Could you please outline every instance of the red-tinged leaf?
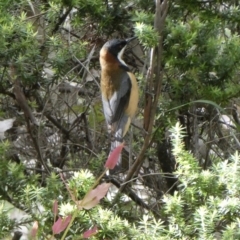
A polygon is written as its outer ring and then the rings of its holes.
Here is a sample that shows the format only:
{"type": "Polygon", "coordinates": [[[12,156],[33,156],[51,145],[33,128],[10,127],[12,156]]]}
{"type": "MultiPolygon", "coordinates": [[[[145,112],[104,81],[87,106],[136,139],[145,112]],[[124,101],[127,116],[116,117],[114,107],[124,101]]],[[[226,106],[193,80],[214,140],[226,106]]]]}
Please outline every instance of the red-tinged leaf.
{"type": "Polygon", "coordinates": [[[57,200],[55,200],[53,205],[53,209],[52,209],[54,216],[57,216],[58,212],[58,204],[57,200]]]}
{"type": "Polygon", "coordinates": [[[59,217],[57,221],[56,221],[52,227],[53,234],[58,234],[65,230],[70,222],[72,217],[70,214],[69,216],[68,216],[64,218],[59,217]]]}
{"type": "Polygon", "coordinates": [[[92,227],[94,228],[88,230],[83,233],[83,238],[88,238],[96,234],[97,234],[98,231],[97,226],[92,227]]]}
{"type": "Polygon", "coordinates": [[[79,201],[79,204],[80,208],[84,208],[84,209],[88,210],[92,208],[98,204],[101,199],[105,196],[111,184],[112,183],[104,183],[98,186],[98,187],[94,189],[89,191],[85,196],[83,200],[79,201]]]}
{"type": "Polygon", "coordinates": [[[105,167],[109,169],[113,169],[116,165],[120,156],[122,150],[124,146],[124,143],[123,143],[119,145],[110,153],[110,154],[105,164],[105,167]]]}
{"type": "Polygon", "coordinates": [[[35,221],[32,228],[31,233],[31,235],[34,239],[36,237],[38,229],[38,223],[39,222],[35,221]]]}

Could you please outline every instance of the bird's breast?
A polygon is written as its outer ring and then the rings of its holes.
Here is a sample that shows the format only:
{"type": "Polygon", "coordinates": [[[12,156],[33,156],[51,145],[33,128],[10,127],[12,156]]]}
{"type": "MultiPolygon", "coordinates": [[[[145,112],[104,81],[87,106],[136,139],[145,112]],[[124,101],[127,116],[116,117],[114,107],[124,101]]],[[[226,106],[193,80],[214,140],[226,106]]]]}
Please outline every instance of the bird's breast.
{"type": "Polygon", "coordinates": [[[102,97],[106,99],[106,100],[110,100],[111,98],[114,94],[116,92],[119,90],[121,81],[121,73],[117,74],[116,71],[112,72],[102,70],[101,77],[101,87],[102,97]]]}

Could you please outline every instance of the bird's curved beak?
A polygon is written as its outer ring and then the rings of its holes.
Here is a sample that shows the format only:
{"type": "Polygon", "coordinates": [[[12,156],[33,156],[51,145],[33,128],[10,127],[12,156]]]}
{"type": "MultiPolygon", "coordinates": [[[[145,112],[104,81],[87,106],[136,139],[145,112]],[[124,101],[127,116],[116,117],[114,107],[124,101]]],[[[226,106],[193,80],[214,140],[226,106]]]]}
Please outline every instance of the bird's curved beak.
{"type": "Polygon", "coordinates": [[[136,35],[135,37],[127,38],[125,41],[128,43],[137,38],[136,35]]]}

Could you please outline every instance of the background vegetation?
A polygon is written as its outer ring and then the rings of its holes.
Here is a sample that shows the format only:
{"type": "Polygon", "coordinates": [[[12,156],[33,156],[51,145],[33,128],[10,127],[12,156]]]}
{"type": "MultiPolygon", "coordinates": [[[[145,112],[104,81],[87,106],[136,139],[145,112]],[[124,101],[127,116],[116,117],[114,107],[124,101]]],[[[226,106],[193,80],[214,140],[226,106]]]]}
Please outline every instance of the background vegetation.
{"type": "MultiPolygon", "coordinates": [[[[19,231],[12,239],[20,239],[22,233],[31,240],[31,229],[34,221],[38,222],[37,239],[50,239],[54,222],[53,203],[57,200],[61,217],[74,212],[74,205],[63,180],[78,199],[82,199],[102,171],[109,151],[110,141],[103,116],[99,86],[100,79],[99,50],[108,39],[117,38],[138,37],[125,52],[125,59],[137,77],[141,95],[138,114],[126,139],[126,146],[123,152],[123,159],[128,170],[124,178],[117,177],[104,179],[112,182],[121,193],[120,198],[109,194],[97,207],[78,212],[66,239],[81,239],[84,231],[97,225],[98,231],[92,239],[240,239],[239,198],[240,183],[239,176],[240,167],[238,150],[240,146],[239,130],[240,56],[240,12],[238,0],[182,1],[123,0],[119,1],[86,0],[28,0],[14,1],[6,0],[0,2],[0,159],[1,182],[0,187],[0,239],[8,239],[11,233],[19,231]],[[23,217],[15,218],[9,208],[18,209],[23,217]]],[[[54,237],[61,239],[62,233],[54,237]]]]}

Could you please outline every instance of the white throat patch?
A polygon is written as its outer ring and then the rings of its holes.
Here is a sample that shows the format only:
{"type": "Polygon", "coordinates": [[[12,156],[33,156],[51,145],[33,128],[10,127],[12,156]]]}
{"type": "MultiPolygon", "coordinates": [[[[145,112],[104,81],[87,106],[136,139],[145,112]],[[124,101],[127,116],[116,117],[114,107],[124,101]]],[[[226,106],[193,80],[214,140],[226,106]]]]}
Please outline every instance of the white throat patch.
{"type": "Polygon", "coordinates": [[[126,46],[123,48],[121,48],[123,49],[119,52],[117,57],[118,59],[123,65],[127,66],[127,65],[122,58],[124,51],[126,47],[126,46]]]}

